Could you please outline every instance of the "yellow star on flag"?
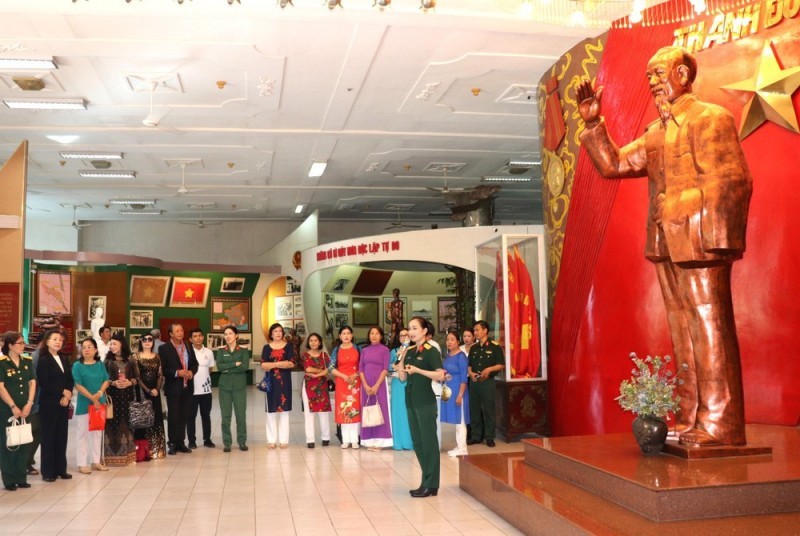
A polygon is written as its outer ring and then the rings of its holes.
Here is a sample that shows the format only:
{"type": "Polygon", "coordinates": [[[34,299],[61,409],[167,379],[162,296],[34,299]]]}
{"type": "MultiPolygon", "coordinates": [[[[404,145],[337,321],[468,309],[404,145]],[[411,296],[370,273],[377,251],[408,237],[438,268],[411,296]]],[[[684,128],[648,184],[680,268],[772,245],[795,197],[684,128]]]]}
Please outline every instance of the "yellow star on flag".
{"type": "Polygon", "coordinates": [[[192,288],[188,288],[184,293],[184,297],[190,299],[193,297],[194,293],[193,289],[192,288]]]}
{"type": "Polygon", "coordinates": [[[800,85],[800,67],[794,67],[787,69],[781,69],[775,54],[771,41],[766,41],[758,62],[755,73],[751,78],[727,85],[721,88],[733,92],[744,92],[752,94],[743,109],[739,132],[740,139],[744,139],[764,122],[769,121],[796,133],[800,133],[797,116],[792,100],[792,95],[800,85]]]}

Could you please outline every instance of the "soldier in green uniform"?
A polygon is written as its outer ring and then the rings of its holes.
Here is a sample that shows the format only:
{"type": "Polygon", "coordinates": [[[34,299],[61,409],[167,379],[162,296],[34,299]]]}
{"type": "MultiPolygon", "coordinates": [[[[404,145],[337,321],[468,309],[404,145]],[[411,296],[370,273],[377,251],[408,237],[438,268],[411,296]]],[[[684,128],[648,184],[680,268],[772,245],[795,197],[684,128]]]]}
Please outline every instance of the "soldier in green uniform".
{"type": "Polygon", "coordinates": [[[215,359],[220,376],[218,385],[221,417],[221,424],[224,452],[230,452],[232,443],[231,424],[232,407],[235,414],[236,422],[237,441],[240,450],[248,451],[247,442],[246,411],[247,380],[245,375],[249,368],[249,356],[248,351],[238,346],[238,331],[235,326],[229,325],[224,330],[226,345],[217,351],[215,359]]]}
{"type": "Polygon", "coordinates": [[[409,323],[408,330],[412,343],[416,345],[406,352],[398,364],[398,376],[401,381],[406,381],[406,404],[413,447],[422,471],[422,481],[420,487],[410,491],[411,497],[425,497],[437,495],[440,481],[440,460],[436,421],[438,412],[437,403],[431,384],[431,380],[442,381],[445,376],[440,352],[426,341],[425,336],[430,331],[428,322],[423,318],[414,316],[409,323]]]}
{"type": "Polygon", "coordinates": [[[5,489],[11,491],[32,486],[27,482],[27,462],[29,445],[23,445],[11,450],[6,447],[6,427],[11,417],[18,419],[28,417],[33,406],[36,389],[35,373],[31,358],[20,354],[25,344],[22,334],[17,332],[9,332],[4,335],[2,349],[3,356],[0,357],[0,427],[0,471],[5,489]]]}
{"type": "Polygon", "coordinates": [[[472,435],[466,444],[470,445],[479,444],[485,439],[488,447],[494,447],[496,422],[495,417],[495,375],[505,367],[505,360],[502,347],[495,342],[488,339],[489,327],[487,322],[481,320],[474,323],[474,334],[477,341],[470,349],[468,360],[470,408],[470,412],[472,435]]]}

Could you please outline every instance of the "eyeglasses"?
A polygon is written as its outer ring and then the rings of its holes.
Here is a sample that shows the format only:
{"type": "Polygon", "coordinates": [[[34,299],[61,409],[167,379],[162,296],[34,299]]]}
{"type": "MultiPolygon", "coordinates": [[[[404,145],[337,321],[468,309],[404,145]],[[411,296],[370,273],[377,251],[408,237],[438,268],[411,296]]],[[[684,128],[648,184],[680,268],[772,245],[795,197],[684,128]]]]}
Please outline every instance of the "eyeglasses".
{"type": "Polygon", "coordinates": [[[25,342],[24,340],[19,340],[21,341],[18,341],[12,344],[16,345],[23,344],[24,346],[25,342]]]}
{"type": "Polygon", "coordinates": [[[150,336],[145,336],[147,337],[142,337],[142,339],[141,340],[145,342],[151,342],[155,339],[154,338],[150,336]]]}

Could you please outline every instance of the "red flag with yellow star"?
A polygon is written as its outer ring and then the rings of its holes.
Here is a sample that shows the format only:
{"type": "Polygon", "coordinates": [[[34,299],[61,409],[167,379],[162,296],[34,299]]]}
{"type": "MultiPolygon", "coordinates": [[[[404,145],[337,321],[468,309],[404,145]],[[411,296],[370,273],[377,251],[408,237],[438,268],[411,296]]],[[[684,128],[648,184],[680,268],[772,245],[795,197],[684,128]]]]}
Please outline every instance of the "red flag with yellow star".
{"type": "Polygon", "coordinates": [[[517,362],[512,361],[512,367],[515,377],[535,377],[540,367],[541,356],[538,320],[533,285],[527,267],[516,246],[514,246],[514,256],[513,263],[516,267],[517,291],[516,307],[519,320],[518,329],[519,348],[517,362]]]}
{"type": "Polygon", "coordinates": [[[175,307],[201,307],[205,306],[209,285],[209,281],[204,279],[180,278],[175,277],[170,302],[170,306],[175,307]]]}

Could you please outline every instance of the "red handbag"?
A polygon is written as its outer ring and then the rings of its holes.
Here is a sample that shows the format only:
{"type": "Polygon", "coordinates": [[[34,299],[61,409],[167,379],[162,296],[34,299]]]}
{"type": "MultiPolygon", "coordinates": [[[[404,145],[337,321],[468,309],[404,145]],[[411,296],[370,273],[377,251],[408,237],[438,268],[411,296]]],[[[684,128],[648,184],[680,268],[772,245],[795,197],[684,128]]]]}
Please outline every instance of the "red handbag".
{"type": "Polygon", "coordinates": [[[96,408],[94,404],[89,404],[88,409],[89,424],[88,427],[89,431],[101,431],[105,429],[107,414],[107,410],[105,404],[100,404],[99,408],[96,408]]]}
{"type": "Polygon", "coordinates": [[[135,439],[136,462],[143,462],[150,461],[151,458],[149,452],[149,443],[147,439],[135,439]]]}

